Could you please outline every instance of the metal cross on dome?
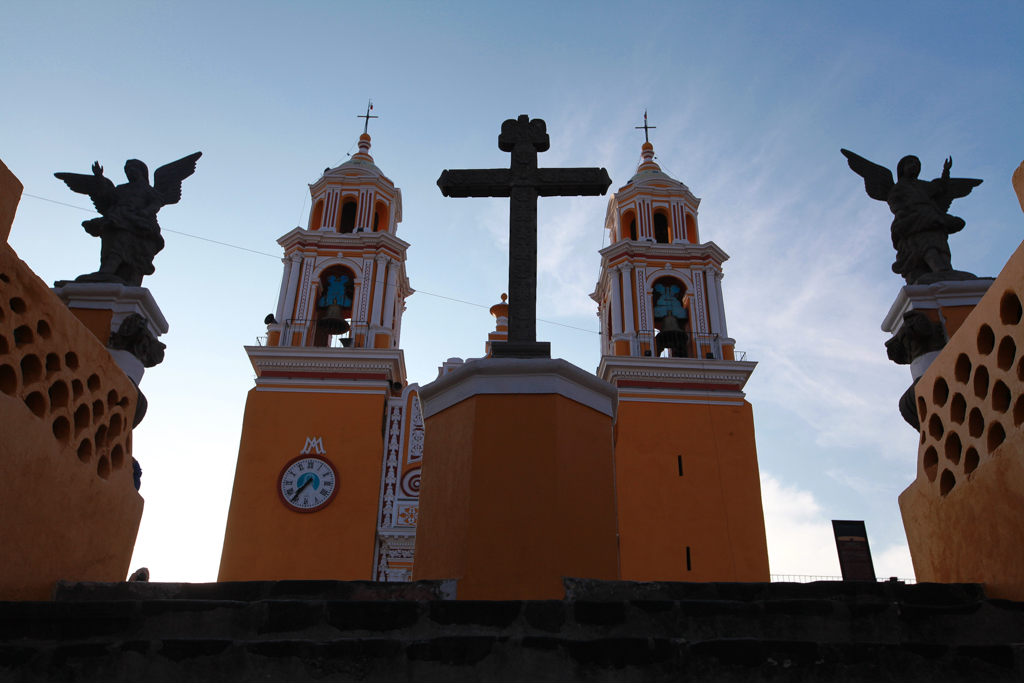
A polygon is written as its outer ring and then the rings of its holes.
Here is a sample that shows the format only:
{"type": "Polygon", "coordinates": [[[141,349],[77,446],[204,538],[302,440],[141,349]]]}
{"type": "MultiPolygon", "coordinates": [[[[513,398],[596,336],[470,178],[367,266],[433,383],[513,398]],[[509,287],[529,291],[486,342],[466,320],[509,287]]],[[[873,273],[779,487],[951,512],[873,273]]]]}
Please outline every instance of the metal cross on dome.
{"type": "Polygon", "coordinates": [[[656,126],[648,126],[647,114],[647,110],[645,108],[644,117],[644,125],[642,126],[634,127],[637,129],[643,129],[645,132],[645,142],[649,142],[648,131],[651,129],[656,129],[656,126]]]}
{"type": "Polygon", "coordinates": [[[498,141],[499,150],[512,153],[510,169],[444,170],[436,183],[445,197],[510,197],[510,209],[508,341],[491,343],[491,356],[509,358],[550,358],[550,342],[536,342],[537,226],[537,198],[545,196],[591,196],[604,195],[611,183],[606,169],[593,167],[575,168],[537,168],[537,154],[549,149],[550,144],[545,121],[523,115],[503,122],[498,141]]]}
{"type": "Polygon", "coordinates": [[[368,100],[368,105],[367,110],[365,115],[357,115],[357,118],[365,118],[364,129],[364,134],[368,134],[368,123],[370,118],[379,118],[375,115],[370,115],[370,111],[373,109],[372,100],[368,100]]]}

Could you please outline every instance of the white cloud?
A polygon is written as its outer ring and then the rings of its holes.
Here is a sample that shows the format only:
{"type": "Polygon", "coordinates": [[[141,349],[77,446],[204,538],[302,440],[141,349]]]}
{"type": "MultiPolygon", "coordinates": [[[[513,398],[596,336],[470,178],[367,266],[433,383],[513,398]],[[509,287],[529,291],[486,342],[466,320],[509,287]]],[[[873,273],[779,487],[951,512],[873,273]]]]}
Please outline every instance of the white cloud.
{"type": "Polygon", "coordinates": [[[800,489],[796,486],[787,486],[762,469],[761,474],[761,490],[771,574],[827,576],[837,577],[841,574],[830,520],[826,519],[821,506],[810,491],[800,489]]]}

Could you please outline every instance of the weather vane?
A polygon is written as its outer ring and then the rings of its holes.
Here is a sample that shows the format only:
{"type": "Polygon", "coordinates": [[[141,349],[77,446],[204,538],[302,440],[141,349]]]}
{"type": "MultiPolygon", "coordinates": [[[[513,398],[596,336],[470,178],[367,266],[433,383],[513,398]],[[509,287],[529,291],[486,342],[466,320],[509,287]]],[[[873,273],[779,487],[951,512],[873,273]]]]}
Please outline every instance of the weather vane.
{"type": "Polygon", "coordinates": [[[651,129],[657,129],[653,126],[648,126],[647,115],[647,111],[645,108],[644,119],[644,125],[642,126],[634,127],[637,129],[643,129],[645,132],[645,142],[649,142],[648,131],[651,129]]]}
{"type": "Polygon", "coordinates": [[[372,100],[368,100],[368,105],[366,115],[357,115],[357,118],[365,118],[364,129],[364,134],[368,134],[368,123],[370,118],[379,118],[374,115],[370,115],[369,112],[373,109],[372,100]]]}

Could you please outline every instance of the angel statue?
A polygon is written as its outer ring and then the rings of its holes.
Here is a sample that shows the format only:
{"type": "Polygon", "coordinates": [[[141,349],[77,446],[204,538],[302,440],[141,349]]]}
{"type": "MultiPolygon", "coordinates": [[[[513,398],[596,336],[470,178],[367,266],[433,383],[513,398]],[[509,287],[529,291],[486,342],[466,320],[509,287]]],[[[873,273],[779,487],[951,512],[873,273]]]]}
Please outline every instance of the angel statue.
{"type": "Polygon", "coordinates": [[[87,233],[101,238],[100,268],[97,272],[79,276],[75,282],[111,282],[132,286],[141,286],[143,276],[154,274],[153,258],[165,247],[156,216],[161,207],[180,201],[182,181],[193,174],[202,152],[198,152],[158,168],[154,174],[154,186],[150,185],[147,165],[137,159],[127,160],[124,169],[128,182],[117,186],[103,175],[103,168],[96,161],[92,167],[93,174],[55,173],[73,192],[89,195],[101,217],[82,222],[87,233]]]}
{"type": "Polygon", "coordinates": [[[916,156],[904,156],[897,165],[897,182],[893,182],[891,171],[843,148],[840,152],[847,158],[850,168],[864,179],[867,194],[874,199],[887,202],[891,211],[895,216],[891,226],[891,239],[897,254],[892,270],[905,278],[907,284],[924,284],[946,280],[976,279],[974,274],[952,270],[948,236],[965,228],[965,220],[947,213],[954,199],[966,197],[982,180],[950,177],[951,157],[945,161],[941,178],[930,181],[920,180],[921,162],[916,156]]]}

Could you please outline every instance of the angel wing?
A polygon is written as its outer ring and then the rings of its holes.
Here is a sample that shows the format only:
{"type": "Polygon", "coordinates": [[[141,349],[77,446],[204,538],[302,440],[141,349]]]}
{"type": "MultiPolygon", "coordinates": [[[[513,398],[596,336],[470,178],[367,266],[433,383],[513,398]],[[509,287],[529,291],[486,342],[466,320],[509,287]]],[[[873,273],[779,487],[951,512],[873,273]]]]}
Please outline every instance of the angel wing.
{"type": "Polygon", "coordinates": [[[866,192],[872,199],[887,201],[889,193],[895,185],[891,171],[884,167],[874,163],[846,149],[841,149],[841,153],[847,158],[850,168],[864,179],[866,192]]]}
{"type": "Polygon", "coordinates": [[[111,180],[102,175],[102,169],[97,162],[93,165],[94,174],[90,175],[71,173],[54,173],[55,177],[61,180],[74,192],[89,195],[98,213],[104,214],[118,202],[114,184],[111,180]]]}
{"type": "Polygon", "coordinates": [[[181,197],[181,184],[184,179],[192,175],[195,171],[197,161],[202,155],[201,151],[193,154],[158,168],[154,173],[154,189],[163,197],[165,205],[177,203],[181,197]]]}
{"type": "Polygon", "coordinates": [[[980,185],[983,181],[979,179],[951,178],[946,181],[944,190],[934,197],[937,206],[944,212],[948,212],[953,200],[965,197],[970,194],[974,187],[980,185]]]}

